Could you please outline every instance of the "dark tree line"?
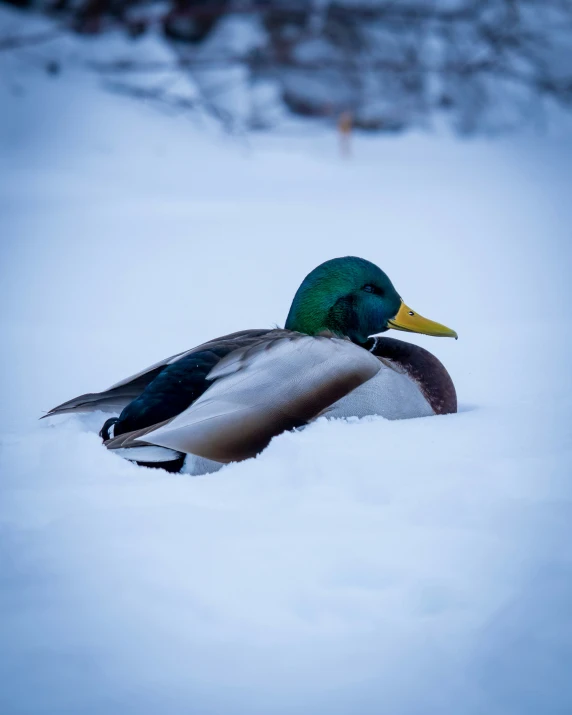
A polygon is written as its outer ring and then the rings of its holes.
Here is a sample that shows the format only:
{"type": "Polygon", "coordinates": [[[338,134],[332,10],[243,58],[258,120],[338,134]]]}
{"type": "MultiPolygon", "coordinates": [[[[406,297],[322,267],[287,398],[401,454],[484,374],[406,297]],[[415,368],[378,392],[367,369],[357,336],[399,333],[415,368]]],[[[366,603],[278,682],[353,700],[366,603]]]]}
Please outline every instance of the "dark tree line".
{"type": "Polygon", "coordinates": [[[397,130],[413,125],[423,125],[437,115],[445,115],[456,129],[463,132],[502,129],[539,113],[546,99],[572,107],[572,0],[333,0],[324,3],[307,0],[172,0],[159,4],[134,0],[8,0],[11,4],[50,14],[72,32],[95,35],[118,27],[135,40],[147,32],[160,32],[172,49],[172,62],[147,62],[120,57],[95,66],[115,89],[188,108],[201,103],[230,127],[234,123],[234,110],[225,93],[224,72],[228,70],[230,92],[234,76],[253,97],[260,86],[275,88],[267,107],[257,104],[245,122],[251,128],[271,125],[277,103],[298,115],[333,119],[351,112],[353,126],[371,130],[397,130]],[[140,77],[161,73],[184,73],[193,78],[199,90],[194,99],[141,84],[140,77]],[[221,35],[222,24],[240,18],[252,23],[257,37],[237,50],[228,47],[228,33],[221,35]],[[206,90],[212,77],[223,89],[214,93],[206,90]],[[135,85],[129,80],[136,75],[140,78],[135,85]]]}

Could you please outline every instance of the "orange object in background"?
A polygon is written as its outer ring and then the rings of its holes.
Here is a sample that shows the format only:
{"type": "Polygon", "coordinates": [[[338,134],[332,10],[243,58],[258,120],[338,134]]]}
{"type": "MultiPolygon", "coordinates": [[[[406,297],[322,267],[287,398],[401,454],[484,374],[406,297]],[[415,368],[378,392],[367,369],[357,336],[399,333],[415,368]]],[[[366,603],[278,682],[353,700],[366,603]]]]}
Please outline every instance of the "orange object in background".
{"type": "Polygon", "coordinates": [[[353,114],[349,111],[344,111],[339,115],[338,122],[338,128],[340,136],[340,148],[342,156],[349,157],[351,153],[351,149],[350,140],[353,127],[353,114]]]}

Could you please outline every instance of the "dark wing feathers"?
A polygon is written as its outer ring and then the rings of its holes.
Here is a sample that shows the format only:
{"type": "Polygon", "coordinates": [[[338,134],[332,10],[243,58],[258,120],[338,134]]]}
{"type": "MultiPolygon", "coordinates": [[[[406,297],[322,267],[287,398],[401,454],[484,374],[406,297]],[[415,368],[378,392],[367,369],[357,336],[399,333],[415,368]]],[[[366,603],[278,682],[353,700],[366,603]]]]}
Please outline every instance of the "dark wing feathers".
{"type": "Polygon", "coordinates": [[[421,348],[391,338],[373,338],[370,352],[348,341],[324,336],[312,337],[279,329],[243,331],[224,336],[162,361],[100,393],[90,393],[74,398],[53,409],[45,416],[80,411],[106,410],[121,413],[115,427],[115,436],[104,443],[110,449],[129,450],[136,448],[160,446],[183,453],[190,453],[219,462],[237,461],[256,455],[279,433],[307,423],[329,406],[375,375],[380,368],[380,358],[397,364],[419,383],[421,389],[437,414],[457,411],[454,386],[446,370],[434,356],[421,348]]]}
{"type": "Polygon", "coordinates": [[[109,389],[98,393],[87,393],[67,401],[53,408],[41,418],[62,414],[76,412],[89,412],[101,410],[110,412],[119,413],[134,400],[138,398],[153,381],[162,373],[164,369],[180,360],[188,357],[194,353],[212,349],[222,351],[226,354],[230,351],[256,340],[270,331],[263,329],[236,332],[198,346],[188,351],[177,354],[155,364],[138,373],[112,385],[109,389]]]}
{"type": "Polygon", "coordinates": [[[208,388],[207,376],[212,369],[225,353],[225,348],[193,351],[164,368],[144,390],[124,408],[115,427],[115,435],[140,429],[168,420],[183,411],[208,388]]]}
{"type": "Polygon", "coordinates": [[[157,429],[110,446],[139,446],[141,437],[146,444],[154,444],[220,462],[239,461],[258,454],[273,437],[282,432],[307,423],[324,409],[376,374],[382,366],[377,358],[349,341],[279,331],[262,338],[262,343],[254,344],[232,352],[217,365],[209,376],[213,381],[206,391],[184,411],[157,429]]]}
{"type": "Polygon", "coordinates": [[[147,386],[164,370],[164,364],[158,367],[151,368],[131,379],[100,393],[86,393],[63,403],[52,409],[39,419],[55,415],[76,412],[90,412],[100,410],[110,412],[119,412],[134,399],[140,395],[147,386]]]}
{"type": "Polygon", "coordinates": [[[172,420],[170,419],[165,420],[165,421],[142,428],[127,432],[122,433],[108,440],[104,441],[105,446],[110,449],[120,449],[132,447],[139,447],[143,445],[151,445],[151,442],[146,442],[144,438],[150,432],[166,425],[172,420]]]}
{"type": "Polygon", "coordinates": [[[154,445],[182,453],[189,453],[219,462],[238,461],[258,454],[275,435],[306,423],[327,407],[373,376],[380,368],[380,361],[367,351],[346,340],[320,336],[309,336],[278,329],[249,331],[225,336],[157,364],[101,393],[80,397],[52,410],[50,414],[87,409],[98,409],[103,405],[123,407],[115,428],[115,436],[104,443],[109,449],[122,449],[122,457],[133,448],[139,462],[142,447],[154,445]]]}

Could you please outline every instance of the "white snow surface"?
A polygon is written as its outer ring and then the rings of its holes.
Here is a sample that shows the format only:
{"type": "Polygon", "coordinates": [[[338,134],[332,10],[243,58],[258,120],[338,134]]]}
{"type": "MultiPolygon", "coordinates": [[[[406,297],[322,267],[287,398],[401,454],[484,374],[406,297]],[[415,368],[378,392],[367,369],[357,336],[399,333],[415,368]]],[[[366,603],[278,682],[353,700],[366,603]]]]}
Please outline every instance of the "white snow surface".
{"type": "Polygon", "coordinates": [[[303,125],[293,134],[240,139],[222,137],[213,129],[104,92],[78,68],[50,78],[38,70],[42,47],[0,56],[0,260],[2,439],[0,474],[0,712],[4,714],[226,714],[551,715],[572,712],[572,455],[571,304],[572,134],[465,142],[438,135],[355,138],[351,160],[340,159],[335,135],[303,125]],[[460,414],[394,422],[376,418],[325,421],[275,439],[259,457],[199,478],[139,468],[103,450],[97,434],[103,415],[36,421],[44,410],[83,392],[101,389],[158,360],[228,331],[283,324],[293,294],[306,273],[326,258],[348,254],[364,256],[384,268],[409,306],[459,331],[459,341],[415,338],[444,361],[458,387],[460,414]]]}

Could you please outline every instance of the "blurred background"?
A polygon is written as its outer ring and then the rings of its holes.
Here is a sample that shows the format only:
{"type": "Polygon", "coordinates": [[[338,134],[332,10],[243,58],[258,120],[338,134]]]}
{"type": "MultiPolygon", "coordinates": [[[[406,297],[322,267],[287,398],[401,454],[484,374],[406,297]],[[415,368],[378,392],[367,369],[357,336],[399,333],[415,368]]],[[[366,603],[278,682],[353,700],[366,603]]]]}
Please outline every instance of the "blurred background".
{"type": "Polygon", "coordinates": [[[6,5],[49,18],[51,24],[42,31],[19,34],[18,28],[5,28],[0,38],[0,52],[20,47],[42,47],[46,71],[56,76],[72,60],[58,52],[57,42],[64,32],[84,37],[85,56],[73,57],[97,74],[109,89],[181,111],[202,110],[229,131],[261,130],[276,127],[290,115],[337,125],[341,131],[397,132],[442,122],[459,134],[498,133],[524,125],[545,128],[547,107],[572,105],[572,6],[569,0],[179,0],[156,2],[149,0],[2,0],[6,5]],[[114,37],[104,54],[90,59],[88,49],[95,38],[114,37]]]}

